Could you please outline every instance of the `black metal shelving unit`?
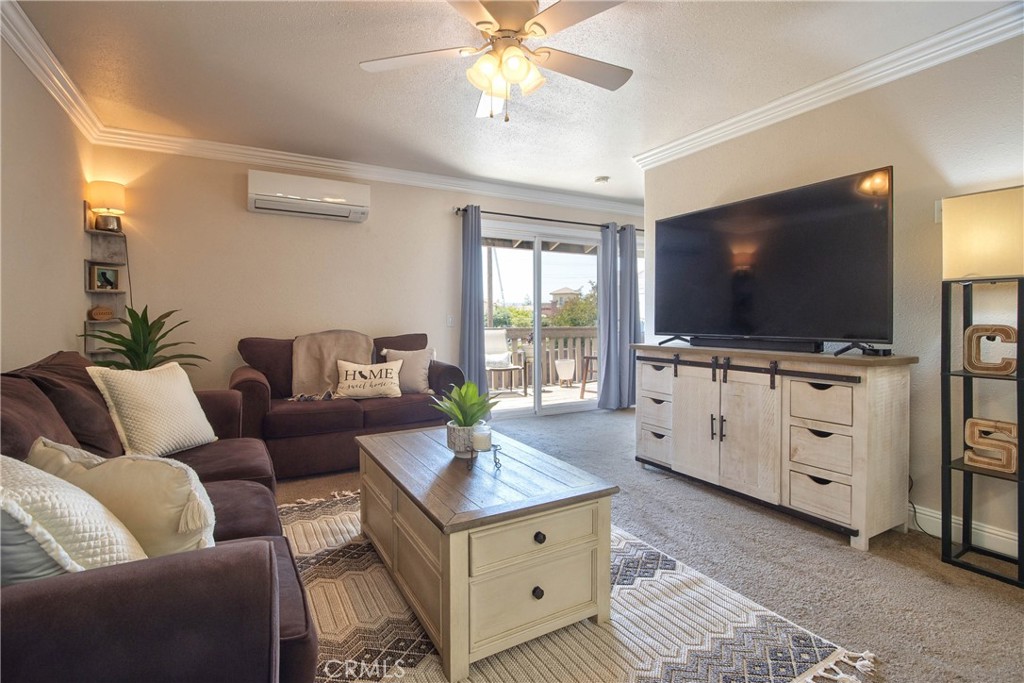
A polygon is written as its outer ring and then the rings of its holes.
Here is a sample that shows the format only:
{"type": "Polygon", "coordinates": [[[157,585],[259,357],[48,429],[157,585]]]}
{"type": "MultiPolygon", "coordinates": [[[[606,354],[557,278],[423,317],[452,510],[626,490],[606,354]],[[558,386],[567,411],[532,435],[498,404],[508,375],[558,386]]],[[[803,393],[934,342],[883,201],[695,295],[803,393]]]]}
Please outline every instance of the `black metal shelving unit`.
{"type": "Polygon", "coordinates": [[[1021,461],[1024,455],[1024,338],[1024,278],[1020,277],[945,280],[942,284],[942,371],[941,394],[943,424],[942,431],[942,561],[1020,587],[1024,587],[1024,481],[1021,475],[1021,461]],[[951,359],[953,333],[955,324],[953,306],[956,287],[962,299],[960,336],[973,324],[973,300],[976,287],[994,284],[1015,284],[1018,334],[1016,373],[1012,375],[986,375],[963,370],[962,359],[959,368],[954,368],[951,359]],[[965,464],[962,456],[964,448],[963,425],[973,416],[975,381],[1015,381],[1016,413],[1018,428],[1018,461],[1016,473],[1006,473],[965,464]],[[973,544],[973,505],[974,481],[976,476],[1000,479],[1016,483],[1017,527],[1017,557],[1010,556],[973,544]],[[962,476],[962,509],[963,529],[960,543],[954,543],[952,536],[952,497],[954,476],[962,476]],[[955,381],[961,383],[963,411],[959,425],[955,451],[960,457],[954,458],[952,399],[955,381]],[[1007,571],[1001,572],[996,569],[976,564],[964,558],[970,553],[1000,560],[1007,571]]]}

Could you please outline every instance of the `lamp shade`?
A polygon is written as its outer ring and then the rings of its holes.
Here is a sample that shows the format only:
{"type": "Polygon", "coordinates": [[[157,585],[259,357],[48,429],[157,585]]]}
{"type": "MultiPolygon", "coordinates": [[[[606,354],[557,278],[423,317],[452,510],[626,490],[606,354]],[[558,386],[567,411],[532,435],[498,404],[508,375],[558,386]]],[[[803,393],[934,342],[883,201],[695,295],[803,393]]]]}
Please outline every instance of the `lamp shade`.
{"type": "Polygon", "coordinates": [[[93,181],[88,184],[87,193],[89,203],[93,212],[100,215],[125,215],[125,189],[123,185],[109,181],[93,181]]]}
{"type": "Polygon", "coordinates": [[[991,277],[1013,277],[1024,276],[1024,186],[1003,189],[942,199],[943,279],[991,277]]]}

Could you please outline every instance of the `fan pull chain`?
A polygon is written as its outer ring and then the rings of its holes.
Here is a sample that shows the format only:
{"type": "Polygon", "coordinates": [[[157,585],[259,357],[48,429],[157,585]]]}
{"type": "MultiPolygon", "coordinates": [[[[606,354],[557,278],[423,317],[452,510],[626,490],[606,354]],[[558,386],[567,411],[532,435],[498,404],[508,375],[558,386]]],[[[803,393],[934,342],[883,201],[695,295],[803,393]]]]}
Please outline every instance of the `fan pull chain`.
{"type": "Polygon", "coordinates": [[[506,81],[506,90],[505,111],[504,122],[509,122],[509,112],[511,101],[511,84],[506,81]]]}

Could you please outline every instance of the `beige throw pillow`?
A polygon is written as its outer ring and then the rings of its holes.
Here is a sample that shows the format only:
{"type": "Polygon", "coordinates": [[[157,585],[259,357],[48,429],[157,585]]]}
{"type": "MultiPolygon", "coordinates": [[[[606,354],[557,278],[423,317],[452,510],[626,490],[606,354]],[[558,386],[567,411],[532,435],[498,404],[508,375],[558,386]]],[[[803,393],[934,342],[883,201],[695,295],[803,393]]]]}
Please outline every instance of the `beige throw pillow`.
{"type": "Polygon", "coordinates": [[[404,361],[399,376],[400,389],[402,393],[421,393],[434,394],[429,385],[429,370],[430,364],[435,358],[435,350],[430,348],[420,350],[408,351],[389,349],[385,349],[381,352],[389,361],[400,360],[404,361]]]}
{"type": "Polygon", "coordinates": [[[56,443],[41,437],[33,445],[25,462],[77,486],[94,497],[115,515],[133,535],[150,558],[214,546],[214,509],[205,489],[193,469],[177,460],[148,456],[128,455],[106,459],[76,448],[56,443]]]}
{"type": "Polygon", "coordinates": [[[147,558],[141,546],[115,515],[89,494],[72,484],[26,463],[0,455],[0,507],[3,513],[4,534],[0,548],[0,567],[3,585],[22,582],[46,576],[107,566],[147,558]]]}
{"type": "Polygon", "coordinates": [[[400,370],[403,364],[402,360],[370,365],[357,364],[342,360],[337,360],[339,380],[337,395],[351,398],[398,397],[402,394],[399,382],[400,370]]]}
{"type": "Polygon", "coordinates": [[[116,370],[95,366],[86,369],[104,397],[126,454],[164,456],[215,441],[216,437],[185,372],[177,363],[169,363],[146,371],[116,370]]]}

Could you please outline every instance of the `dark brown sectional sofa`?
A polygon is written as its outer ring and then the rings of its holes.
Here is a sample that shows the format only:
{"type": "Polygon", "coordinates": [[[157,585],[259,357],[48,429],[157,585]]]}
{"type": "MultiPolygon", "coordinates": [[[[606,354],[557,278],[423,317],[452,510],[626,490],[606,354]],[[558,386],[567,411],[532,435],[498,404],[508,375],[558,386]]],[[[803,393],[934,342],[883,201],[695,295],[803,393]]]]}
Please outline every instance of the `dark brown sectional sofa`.
{"type": "MultiPolygon", "coordinates": [[[[0,640],[3,644],[0,679],[13,682],[73,680],[114,682],[229,681],[307,682],[314,680],[318,640],[295,562],[282,530],[273,493],[276,483],[272,461],[262,441],[240,437],[242,398],[237,390],[197,391],[201,404],[220,440],[173,455],[193,468],[205,486],[215,510],[214,547],[7,586],[0,591],[0,640]]],[[[59,352],[30,366],[0,376],[0,453],[23,460],[39,435],[111,458],[124,453],[103,399],[85,370],[90,363],[77,353],[59,352]]]]}
{"type": "MultiPolygon", "coordinates": [[[[350,469],[358,466],[358,449],[354,438],[359,435],[443,425],[448,419],[434,407],[430,394],[404,394],[400,397],[355,399],[341,398],[328,401],[288,402],[292,392],[292,340],[251,337],[239,340],[238,350],[247,365],[237,368],[232,374],[229,387],[241,391],[243,398],[242,435],[263,439],[266,443],[279,479],[350,469]]],[[[453,385],[461,386],[465,380],[462,370],[457,366],[434,360],[429,367],[429,386],[438,396],[453,385]]],[[[407,334],[373,339],[374,354],[379,359],[384,348],[412,351],[427,348],[427,334],[407,334]]]]}

